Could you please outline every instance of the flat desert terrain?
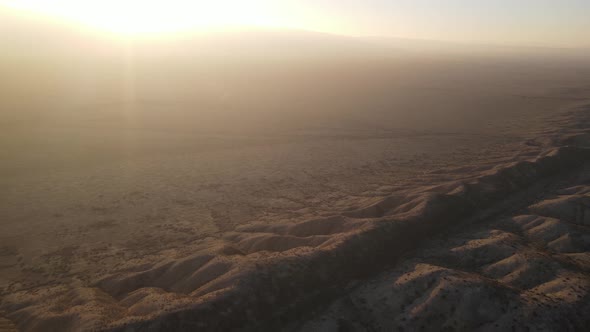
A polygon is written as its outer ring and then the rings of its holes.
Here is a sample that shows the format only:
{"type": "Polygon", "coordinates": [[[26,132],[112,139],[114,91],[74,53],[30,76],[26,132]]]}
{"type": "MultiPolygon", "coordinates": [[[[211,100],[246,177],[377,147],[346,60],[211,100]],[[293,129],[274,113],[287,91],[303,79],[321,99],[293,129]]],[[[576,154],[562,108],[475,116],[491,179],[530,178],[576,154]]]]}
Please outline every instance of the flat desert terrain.
{"type": "Polygon", "coordinates": [[[3,68],[10,72],[0,103],[0,328],[31,331],[86,330],[255,330],[332,331],[375,330],[469,330],[582,329],[589,326],[590,270],[590,188],[590,62],[528,50],[523,53],[416,52],[394,48],[372,48],[364,53],[340,49],[318,55],[285,56],[276,51],[262,60],[255,54],[204,54],[196,58],[172,51],[157,53],[140,44],[120,56],[50,55],[3,58],[3,68]]]}

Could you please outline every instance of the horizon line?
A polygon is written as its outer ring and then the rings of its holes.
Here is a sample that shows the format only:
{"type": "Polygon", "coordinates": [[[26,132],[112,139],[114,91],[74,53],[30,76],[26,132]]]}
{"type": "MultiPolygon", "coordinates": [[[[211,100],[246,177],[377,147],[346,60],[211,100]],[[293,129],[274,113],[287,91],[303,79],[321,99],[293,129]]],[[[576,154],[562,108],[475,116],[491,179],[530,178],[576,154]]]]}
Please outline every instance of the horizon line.
{"type": "Polygon", "coordinates": [[[86,23],[72,18],[60,17],[46,13],[19,8],[9,7],[0,3],[0,15],[8,15],[20,23],[29,20],[43,24],[49,24],[55,27],[78,32],[82,31],[115,39],[129,39],[143,40],[160,37],[196,35],[213,35],[217,34],[259,31],[266,32],[294,32],[362,40],[371,40],[382,39],[451,44],[466,46],[473,45],[477,46],[527,48],[562,50],[590,50],[590,44],[581,46],[565,45],[557,45],[539,42],[504,42],[496,40],[449,39],[379,34],[351,34],[292,26],[279,26],[248,24],[224,25],[205,27],[184,28],[159,31],[122,32],[86,23]]]}

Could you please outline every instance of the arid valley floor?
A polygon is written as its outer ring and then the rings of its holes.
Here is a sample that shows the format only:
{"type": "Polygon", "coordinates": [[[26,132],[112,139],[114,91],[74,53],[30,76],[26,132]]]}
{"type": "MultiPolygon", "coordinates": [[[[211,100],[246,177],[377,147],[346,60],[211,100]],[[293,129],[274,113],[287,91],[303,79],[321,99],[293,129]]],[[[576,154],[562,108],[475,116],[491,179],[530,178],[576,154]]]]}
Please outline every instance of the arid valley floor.
{"type": "Polygon", "coordinates": [[[540,56],[433,55],[397,53],[390,57],[374,51],[361,55],[288,58],[262,64],[254,57],[236,66],[229,55],[223,67],[189,65],[192,60],[168,54],[134,60],[132,75],[114,77],[130,63],[91,59],[35,67],[4,92],[0,139],[0,330],[21,329],[27,331],[99,330],[141,331],[250,330],[332,331],[585,330],[590,324],[590,65],[579,60],[547,60],[540,56]],[[94,68],[76,76],[76,66],[94,68]],[[28,89],[42,90],[27,100],[28,89]],[[175,63],[163,70],[154,63],[175,63]]]}

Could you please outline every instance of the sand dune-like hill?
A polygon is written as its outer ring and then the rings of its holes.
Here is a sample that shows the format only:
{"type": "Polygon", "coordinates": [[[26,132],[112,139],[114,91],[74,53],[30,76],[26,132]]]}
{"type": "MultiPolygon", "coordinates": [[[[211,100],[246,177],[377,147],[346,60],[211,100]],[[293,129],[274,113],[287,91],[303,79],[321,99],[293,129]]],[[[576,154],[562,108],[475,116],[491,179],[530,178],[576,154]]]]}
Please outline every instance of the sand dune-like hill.
{"type": "Polygon", "coordinates": [[[577,172],[576,183],[586,183],[581,186],[568,187],[569,181],[560,182],[560,189],[545,194],[546,198],[522,210],[523,214],[495,217],[439,235],[423,244],[424,249],[403,258],[398,266],[372,279],[354,285],[325,309],[320,309],[313,318],[297,327],[302,331],[382,330],[416,331],[497,330],[519,331],[538,330],[585,330],[590,324],[587,313],[590,309],[588,299],[590,292],[589,266],[590,230],[582,220],[585,206],[580,201],[575,205],[570,205],[574,195],[561,195],[557,193],[586,191],[590,180],[589,167],[577,172]],[[571,218],[555,218],[551,216],[568,211],[571,218]]]}

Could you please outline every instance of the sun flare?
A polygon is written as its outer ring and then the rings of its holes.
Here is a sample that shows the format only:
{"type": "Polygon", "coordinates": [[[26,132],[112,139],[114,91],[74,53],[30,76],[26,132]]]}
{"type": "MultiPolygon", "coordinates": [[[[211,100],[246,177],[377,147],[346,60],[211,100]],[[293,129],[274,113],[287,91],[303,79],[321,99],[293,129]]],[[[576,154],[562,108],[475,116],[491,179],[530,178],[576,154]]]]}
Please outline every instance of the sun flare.
{"type": "Polygon", "coordinates": [[[116,33],[133,34],[167,32],[195,29],[219,28],[239,26],[294,27],[287,14],[289,10],[276,5],[271,1],[232,1],[224,0],[208,1],[198,0],[194,1],[172,0],[165,1],[115,0],[88,1],[72,0],[18,0],[6,1],[0,0],[0,5],[33,13],[39,13],[116,33]]]}

